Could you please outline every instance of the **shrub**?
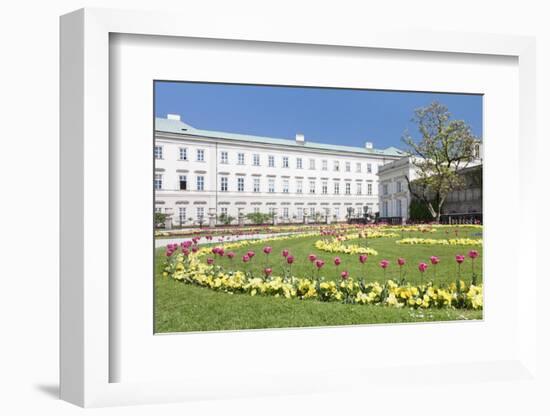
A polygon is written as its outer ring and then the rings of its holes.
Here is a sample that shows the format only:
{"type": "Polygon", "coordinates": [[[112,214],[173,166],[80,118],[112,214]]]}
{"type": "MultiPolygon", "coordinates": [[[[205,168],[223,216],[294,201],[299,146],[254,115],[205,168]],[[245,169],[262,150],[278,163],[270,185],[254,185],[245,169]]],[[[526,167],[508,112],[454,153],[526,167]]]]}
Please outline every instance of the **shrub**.
{"type": "Polygon", "coordinates": [[[252,212],[254,213],[250,213],[246,214],[246,218],[254,224],[258,225],[270,222],[272,217],[268,214],[266,213],[256,212],[252,212]]]}

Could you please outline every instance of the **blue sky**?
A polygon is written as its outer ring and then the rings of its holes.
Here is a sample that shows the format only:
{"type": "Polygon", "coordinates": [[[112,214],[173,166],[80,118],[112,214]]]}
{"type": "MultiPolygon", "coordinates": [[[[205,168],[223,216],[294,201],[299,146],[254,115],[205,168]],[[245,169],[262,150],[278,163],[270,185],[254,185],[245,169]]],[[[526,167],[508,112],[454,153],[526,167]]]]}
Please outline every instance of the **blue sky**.
{"type": "Polygon", "coordinates": [[[476,136],[481,137],[482,127],[482,95],[359,90],[243,85],[176,82],[155,82],[155,116],[165,117],[167,113],[180,114],[183,121],[198,129],[211,130],[283,138],[294,138],[296,133],[303,133],[308,141],[363,147],[365,141],[372,141],[376,148],[396,147],[403,148],[402,137],[406,129],[415,137],[417,130],[414,124],[410,122],[414,109],[425,106],[436,100],[447,106],[453,118],[465,120],[471,127],[476,136]]]}

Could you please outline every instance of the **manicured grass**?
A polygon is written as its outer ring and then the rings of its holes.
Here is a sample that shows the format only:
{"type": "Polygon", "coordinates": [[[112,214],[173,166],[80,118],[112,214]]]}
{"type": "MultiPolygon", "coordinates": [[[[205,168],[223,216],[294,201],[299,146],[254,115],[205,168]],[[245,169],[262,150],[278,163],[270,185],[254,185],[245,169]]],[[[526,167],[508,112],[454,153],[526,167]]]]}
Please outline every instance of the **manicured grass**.
{"type": "MultiPolygon", "coordinates": [[[[308,300],[287,299],[224,293],[179,282],[163,277],[160,272],[164,255],[164,249],[158,249],[156,253],[155,300],[155,319],[157,332],[175,332],[316,326],[456,320],[482,318],[484,312],[446,309],[415,310],[407,308],[400,309],[381,306],[363,305],[349,305],[308,300]]],[[[368,281],[384,281],[384,274],[378,264],[382,258],[391,261],[385,277],[395,279],[399,278],[399,269],[396,263],[398,257],[406,258],[407,263],[403,268],[404,277],[412,283],[420,283],[421,277],[417,267],[420,260],[429,264],[429,257],[433,255],[440,257],[441,261],[437,268],[436,284],[449,284],[457,279],[456,254],[466,254],[471,248],[478,250],[480,256],[475,262],[475,270],[481,283],[482,247],[402,245],[394,243],[398,238],[369,239],[368,244],[379,252],[379,256],[370,256],[364,267],[359,263],[357,255],[335,254],[316,250],[313,245],[319,237],[304,237],[285,241],[261,242],[234,251],[237,255],[234,260],[216,257],[216,263],[231,269],[243,268],[242,255],[252,249],[256,254],[251,263],[245,267],[259,275],[268,263],[275,275],[281,275],[286,264],[280,252],[287,247],[296,259],[292,267],[293,276],[308,276],[314,273],[312,264],[306,258],[311,252],[326,261],[321,273],[326,279],[339,279],[339,271],[348,270],[353,278],[364,278],[368,281]],[[267,259],[262,250],[265,245],[273,246],[273,251],[267,259]],[[342,259],[342,264],[337,269],[332,260],[337,255],[342,259]]],[[[436,233],[405,232],[404,237],[439,238],[454,238],[454,231],[450,235],[439,229],[436,233]]],[[[458,238],[480,238],[480,229],[460,228],[458,238]]],[[[462,279],[468,282],[471,277],[471,263],[468,258],[462,266],[462,279]]],[[[430,263],[423,281],[434,280],[433,267],[430,263]]],[[[364,245],[364,241],[345,241],[345,244],[364,245]]]]}
{"type": "MultiPolygon", "coordinates": [[[[340,271],[347,270],[352,278],[363,278],[367,281],[381,281],[389,279],[399,279],[400,274],[396,259],[402,257],[407,261],[402,270],[403,276],[411,283],[418,284],[422,281],[433,281],[437,284],[448,284],[455,281],[458,276],[458,267],[454,257],[459,253],[467,256],[468,250],[475,249],[481,254],[475,261],[474,269],[478,277],[478,282],[482,282],[482,247],[452,246],[400,245],[394,242],[402,237],[369,239],[367,244],[378,252],[378,256],[369,256],[366,264],[361,265],[357,256],[340,253],[333,253],[317,250],[313,244],[322,237],[314,236],[285,241],[261,242],[235,250],[236,256],[233,260],[212,255],[217,264],[229,269],[246,269],[261,277],[264,267],[268,266],[273,269],[273,275],[282,275],[288,266],[281,255],[283,249],[289,249],[295,260],[292,266],[293,276],[316,276],[317,270],[307,257],[311,253],[324,260],[325,264],[320,273],[325,279],[340,280],[340,271]],[[256,253],[251,262],[245,265],[242,261],[242,255],[251,249],[256,253]],[[426,262],[429,266],[427,271],[422,275],[418,269],[419,262],[426,262]],[[378,263],[383,259],[389,260],[390,264],[385,273],[378,263]],[[441,262],[435,267],[430,264],[430,256],[438,256],[441,262]],[[267,244],[274,249],[268,258],[262,251],[267,244]],[[336,256],[340,257],[341,263],[339,267],[335,266],[333,261],[336,256]]],[[[425,233],[405,232],[404,237],[444,239],[448,236],[443,229],[433,233],[425,233]]],[[[468,257],[461,267],[461,278],[467,281],[471,279],[472,262],[468,257]]],[[[458,232],[458,238],[478,238],[479,229],[461,228],[458,232]]],[[[360,240],[347,240],[344,244],[365,245],[365,239],[360,240]]],[[[454,232],[449,237],[454,239],[454,232]]]]}

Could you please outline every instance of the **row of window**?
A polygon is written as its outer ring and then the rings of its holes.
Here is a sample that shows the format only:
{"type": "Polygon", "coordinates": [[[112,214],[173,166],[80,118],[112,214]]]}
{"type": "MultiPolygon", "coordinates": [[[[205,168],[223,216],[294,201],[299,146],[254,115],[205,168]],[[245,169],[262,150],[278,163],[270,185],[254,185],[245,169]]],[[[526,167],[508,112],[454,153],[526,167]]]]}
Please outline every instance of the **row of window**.
{"type": "MultiPolygon", "coordinates": [[[[188,149],[184,147],[179,147],[179,160],[188,161],[188,149]]],[[[219,160],[220,164],[229,164],[229,153],[226,151],[221,151],[219,160]]],[[[156,159],[163,159],[163,146],[156,145],[154,148],[154,155],[156,159]]],[[[196,149],[196,161],[205,162],[205,153],[204,149],[196,149]]],[[[261,154],[252,154],[252,166],[261,166],[261,154]]],[[[246,160],[245,153],[240,153],[237,153],[237,165],[246,165],[246,160]]],[[[285,168],[290,168],[290,158],[282,155],[280,167],[285,168]]],[[[276,167],[275,159],[275,155],[267,155],[267,167],[276,167]]],[[[304,169],[304,159],[298,156],[295,160],[295,167],[298,169],[304,169]]],[[[308,158],[308,167],[311,171],[316,169],[316,159],[308,158]]],[[[341,168],[340,161],[334,159],[333,164],[333,171],[339,172],[341,168]]],[[[346,161],[343,165],[345,172],[351,172],[352,168],[352,162],[346,161]]],[[[321,161],[321,170],[328,171],[328,160],[325,159],[321,161]]],[[[355,162],[355,172],[362,172],[362,162],[355,162]]],[[[373,173],[373,165],[370,163],[366,163],[366,173],[373,173]]]]}
{"type": "MultiPolygon", "coordinates": [[[[404,189],[403,185],[401,181],[397,181],[399,182],[396,182],[395,191],[397,193],[402,192],[404,189]]],[[[389,184],[383,184],[382,187],[382,194],[384,195],[388,195],[390,190],[389,189],[389,184]]]]}
{"type": "MultiPolygon", "coordinates": [[[[204,192],[205,178],[202,174],[195,177],[195,190],[204,192]]],[[[187,175],[179,175],[179,190],[190,190],[187,175]]],[[[229,178],[223,175],[220,179],[220,187],[219,191],[226,192],[230,191],[229,182],[229,178]]],[[[163,190],[163,174],[155,174],[154,181],[154,188],[157,190],[163,190]]],[[[245,177],[237,177],[236,188],[237,192],[245,192],[245,177]]],[[[252,192],[258,193],[261,192],[261,182],[260,178],[253,178],[252,187],[252,192]]],[[[268,179],[267,193],[276,193],[276,183],[275,179],[268,179]]],[[[281,192],[285,193],[290,193],[290,181],[285,179],[282,182],[281,192]]],[[[303,181],[297,180],[295,183],[295,193],[304,193],[303,188],[303,181]]],[[[317,191],[316,181],[309,181],[308,193],[315,194],[317,191]]],[[[328,194],[329,188],[328,181],[321,182],[321,194],[328,194]]],[[[349,181],[344,184],[344,193],[349,196],[352,191],[352,185],[349,181]]],[[[363,193],[363,183],[356,183],[355,190],[355,194],[360,195],[363,193]]],[[[335,195],[340,194],[340,182],[334,182],[332,190],[335,195]]],[[[373,188],[372,183],[367,183],[366,195],[372,195],[373,188]]]]}
{"type": "MultiPolygon", "coordinates": [[[[296,208],[296,211],[292,213],[291,212],[289,207],[283,207],[279,212],[273,207],[268,207],[268,214],[273,215],[280,214],[281,217],[285,219],[290,219],[291,215],[298,219],[302,219],[306,214],[311,217],[315,217],[318,213],[322,215],[330,215],[330,208],[324,208],[319,211],[314,207],[305,208],[301,207],[296,208]]],[[[205,214],[205,207],[195,207],[195,218],[191,218],[192,213],[190,208],[184,207],[178,207],[178,211],[177,213],[179,224],[184,224],[190,221],[206,219],[205,214]]],[[[340,216],[340,208],[335,206],[332,210],[332,215],[338,219],[340,216]]],[[[221,215],[228,216],[228,207],[221,207],[219,213],[221,215]]],[[[254,207],[252,212],[260,212],[260,207],[254,207]]],[[[162,208],[158,207],[154,209],[157,212],[162,212],[162,208]]],[[[361,212],[362,208],[356,208],[357,212],[361,212]]]]}

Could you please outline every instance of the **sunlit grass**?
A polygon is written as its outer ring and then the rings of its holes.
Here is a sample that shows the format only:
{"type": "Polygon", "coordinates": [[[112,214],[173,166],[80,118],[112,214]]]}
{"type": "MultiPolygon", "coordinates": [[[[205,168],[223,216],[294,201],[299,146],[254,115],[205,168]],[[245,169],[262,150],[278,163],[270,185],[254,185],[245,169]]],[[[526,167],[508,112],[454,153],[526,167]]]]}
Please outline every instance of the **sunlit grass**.
{"type": "MultiPolygon", "coordinates": [[[[224,293],[175,281],[161,276],[160,269],[164,255],[164,249],[158,249],[156,253],[155,300],[155,319],[157,332],[174,332],[317,326],[477,319],[482,319],[482,311],[470,311],[446,309],[414,310],[407,308],[400,309],[369,305],[353,305],[275,298],[224,293]]],[[[414,284],[433,280],[436,285],[453,283],[458,277],[458,268],[454,258],[456,254],[467,254],[470,249],[476,249],[480,255],[474,264],[478,282],[482,281],[482,247],[403,245],[396,244],[398,238],[387,238],[348,240],[346,244],[368,245],[378,251],[379,256],[369,256],[365,265],[361,265],[357,255],[329,253],[314,249],[314,244],[319,236],[264,243],[260,242],[233,251],[237,254],[233,260],[212,256],[218,265],[233,270],[246,268],[259,276],[267,266],[273,269],[273,275],[281,275],[288,266],[281,253],[284,248],[289,249],[295,260],[292,266],[292,274],[299,277],[316,275],[316,270],[307,257],[311,252],[326,262],[320,273],[326,279],[338,280],[342,270],[347,270],[353,278],[369,281],[399,278],[400,270],[396,262],[399,256],[407,261],[400,274],[414,284]],[[253,260],[245,266],[240,257],[250,250],[256,251],[253,260]],[[385,274],[378,264],[384,258],[391,262],[385,274]],[[422,276],[418,269],[419,262],[429,263],[428,270],[422,276]],[[436,269],[430,263],[429,256],[438,256],[441,260],[436,269]],[[268,244],[274,249],[268,257],[262,250],[268,244]],[[335,256],[341,257],[341,264],[338,268],[333,262],[335,256]]],[[[438,238],[454,238],[456,233],[439,230],[434,233],[404,232],[403,237],[438,238]]],[[[481,238],[479,229],[461,228],[458,232],[458,237],[481,238]]],[[[461,278],[469,283],[471,277],[472,264],[468,258],[461,268],[461,278]]]]}

